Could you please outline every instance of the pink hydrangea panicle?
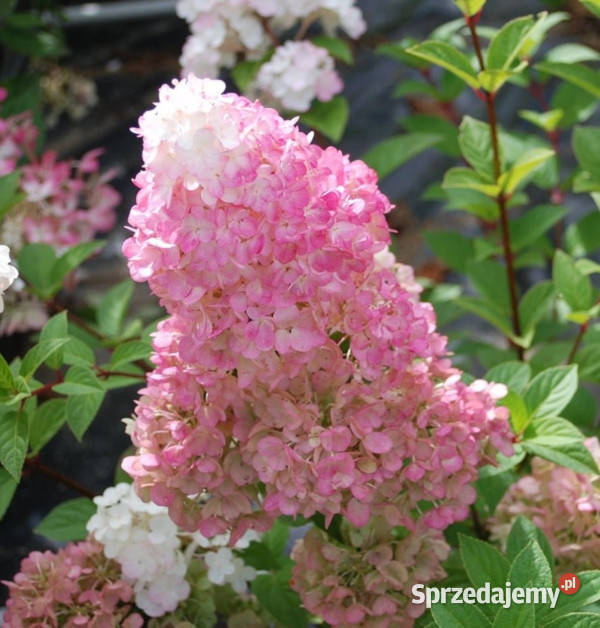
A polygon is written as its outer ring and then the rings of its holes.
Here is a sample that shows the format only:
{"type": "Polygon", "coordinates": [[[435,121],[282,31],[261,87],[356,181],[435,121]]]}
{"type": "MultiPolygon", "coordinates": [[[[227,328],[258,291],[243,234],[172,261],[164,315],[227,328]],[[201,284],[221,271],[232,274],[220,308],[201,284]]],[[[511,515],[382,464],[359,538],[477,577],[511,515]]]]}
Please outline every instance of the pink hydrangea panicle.
{"type": "Polygon", "coordinates": [[[442,579],[446,575],[440,563],[447,557],[450,549],[441,533],[418,525],[400,535],[382,519],[374,519],[367,526],[360,529],[345,527],[344,544],[333,541],[321,530],[313,528],[293,547],[292,556],[296,563],[292,573],[291,585],[299,594],[306,609],[334,626],[352,626],[357,625],[374,628],[409,628],[424,611],[424,605],[411,604],[412,586],[442,579]]]}
{"type": "Polygon", "coordinates": [[[508,455],[512,450],[507,410],[495,405],[504,388],[483,381],[465,385],[447,358],[446,339],[436,332],[433,307],[419,300],[419,288],[409,267],[398,264],[387,248],[390,238],[385,216],[392,206],[377,186],[377,175],[361,161],[352,161],[334,148],[321,149],[293,124],[259,103],[224,91],[223,82],[191,77],[161,88],[157,105],[141,117],[136,131],[143,139],[144,170],[135,178],[139,191],[129,219],[133,233],[123,247],[133,279],[147,282],[169,314],[154,334],[154,371],[150,373],[129,432],[138,451],[124,463],[141,495],[167,507],[178,525],[211,536],[232,528],[234,539],[250,528],[265,531],[277,515],[345,515],[356,526],[364,525],[372,515],[384,515],[391,525],[405,525],[407,514],[423,501],[432,502],[424,521],[439,530],[467,515],[478,467],[493,459],[494,448],[508,455]]]}
{"type": "Polygon", "coordinates": [[[136,612],[132,604],[133,592],[132,587],[122,579],[119,564],[104,557],[101,545],[93,541],[84,541],[79,543],[71,543],[56,553],[34,551],[21,562],[21,570],[11,582],[4,582],[9,592],[3,624],[9,628],[22,628],[26,626],[61,626],[72,628],[83,625],[97,628],[118,625],[124,628],[140,628],[143,624],[142,616],[136,612]]]}
{"type": "MultiPolygon", "coordinates": [[[[504,546],[513,523],[519,515],[525,516],[544,532],[550,543],[559,568],[563,571],[576,572],[589,569],[600,569],[600,476],[582,474],[534,456],[531,465],[531,473],[522,477],[508,489],[489,522],[491,537],[504,546]]],[[[597,464],[600,464],[600,443],[596,437],[586,439],[585,443],[597,464]]]]}

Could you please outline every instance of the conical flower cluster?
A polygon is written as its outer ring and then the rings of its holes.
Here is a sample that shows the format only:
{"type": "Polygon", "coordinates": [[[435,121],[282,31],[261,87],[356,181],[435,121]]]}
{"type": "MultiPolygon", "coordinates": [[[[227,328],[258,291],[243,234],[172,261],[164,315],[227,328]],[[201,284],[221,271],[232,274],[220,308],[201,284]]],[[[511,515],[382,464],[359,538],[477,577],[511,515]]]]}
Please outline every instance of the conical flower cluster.
{"type": "Polygon", "coordinates": [[[390,240],[385,214],[392,206],[377,186],[377,175],[361,161],[351,161],[335,148],[321,149],[292,122],[258,103],[225,91],[223,82],[192,77],[161,88],[158,104],[142,116],[137,131],[143,139],[144,168],[135,180],[140,192],[129,219],[134,235],[123,245],[133,279],[147,282],[169,313],[154,336],[155,365],[128,429],[139,451],[123,463],[141,495],[169,508],[170,515],[181,527],[210,536],[232,529],[232,543],[248,529],[266,530],[277,515],[342,515],[357,527],[378,514],[391,525],[412,527],[413,516],[428,502],[422,523],[437,530],[464,518],[476,496],[471,484],[496,448],[509,456],[512,450],[506,408],[495,407],[505,388],[479,380],[467,386],[447,358],[446,339],[436,332],[433,307],[420,301],[411,268],[397,264],[387,249],[390,240]]]}

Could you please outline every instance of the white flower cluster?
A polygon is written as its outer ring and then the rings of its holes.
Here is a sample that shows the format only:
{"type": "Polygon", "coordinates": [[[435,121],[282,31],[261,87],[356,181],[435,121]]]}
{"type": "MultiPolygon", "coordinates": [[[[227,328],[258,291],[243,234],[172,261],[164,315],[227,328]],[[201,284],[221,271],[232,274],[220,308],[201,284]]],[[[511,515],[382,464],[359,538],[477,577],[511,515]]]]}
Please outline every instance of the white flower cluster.
{"type": "Polygon", "coordinates": [[[10,264],[10,249],[5,245],[0,245],[0,313],[4,311],[4,302],[2,296],[4,292],[8,289],[18,276],[18,272],[16,268],[10,264]]]}
{"type": "Polygon", "coordinates": [[[244,54],[247,59],[258,59],[264,55],[268,48],[270,40],[259,18],[244,1],[204,0],[179,0],[176,6],[177,14],[189,22],[191,33],[184,46],[180,60],[183,76],[192,73],[200,77],[216,78],[222,68],[228,68],[235,65],[238,53],[244,54]]]}
{"type": "MultiPolygon", "coordinates": [[[[183,75],[193,74],[202,78],[216,78],[222,68],[232,68],[239,59],[257,60],[264,56],[279,34],[298,26],[303,33],[311,23],[319,21],[327,33],[332,34],[339,28],[353,38],[357,38],[365,31],[366,26],[360,9],[354,6],[356,0],[231,0],[179,0],[176,6],[178,15],[190,24],[191,33],[184,46],[180,60],[183,75]]],[[[261,70],[256,83],[248,88],[249,95],[264,97],[270,104],[286,110],[307,111],[314,97],[324,101],[329,100],[342,89],[342,83],[334,68],[334,62],[327,51],[309,43],[293,41],[276,47],[273,57],[261,70]]]]}
{"type": "MultiPolygon", "coordinates": [[[[248,585],[257,575],[257,570],[245,564],[241,558],[235,556],[229,545],[229,534],[221,535],[208,539],[197,533],[193,538],[196,544],[203,548],[213,550],[202,554],[207,568],[207,576],[210,582],[217,585],[229,584],[238,593],[242,594],[247,591],[248,585]]],[[[246,549],[252,541],[260,539],[260,535],[253,530],[249,530],[235,543],[235,549],[246,549]]]]}
{"type": "Polygon", "coordinates": [[[272,58],[261,66],[256,78],[255,87],[263,103],[288,110],[302,112],[307,111],[315,97],[321,101],[328,101],[343,89],[343,84],[335,68],[333,59],[326,50],[307,41],[289,41],[277,48],[272,58]]]}
{"type": "Polygon", "coordinates": [[[176,609],[179,602],[187,598],[191,589],[185,578],[187,565],[181,546],[178,527],[169,518],[167,508],[144,502],[134,492],[133,485],[121,483],[107,489],[104,494],[95,498],[97,512],[88,520],[87,529],[103,547],[106,557],[116,560],[121,566],[123,577],[133,585],[136,605],[151,617],[157,617],[176,609]]]}

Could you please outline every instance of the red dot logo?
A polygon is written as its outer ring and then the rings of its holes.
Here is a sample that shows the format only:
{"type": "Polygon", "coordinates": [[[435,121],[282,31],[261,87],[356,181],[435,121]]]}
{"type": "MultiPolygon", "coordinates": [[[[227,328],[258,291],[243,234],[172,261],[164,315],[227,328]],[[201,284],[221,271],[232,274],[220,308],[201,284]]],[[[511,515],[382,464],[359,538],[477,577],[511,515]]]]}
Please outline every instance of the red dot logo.
{"type": "Polygon", "coordinates": [[[564,593],[568,595],[572,595],[578,591],[581,585],[579,578],[575,574],[567,573],[562,575],[559,579],[559,589],[564,593]]]}

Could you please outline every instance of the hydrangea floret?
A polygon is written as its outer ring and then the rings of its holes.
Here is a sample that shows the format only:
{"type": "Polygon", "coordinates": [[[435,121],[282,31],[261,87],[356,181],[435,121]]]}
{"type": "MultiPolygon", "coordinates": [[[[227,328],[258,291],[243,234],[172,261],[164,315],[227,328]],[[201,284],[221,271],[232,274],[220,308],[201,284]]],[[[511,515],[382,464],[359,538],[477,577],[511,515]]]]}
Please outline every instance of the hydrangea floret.
{"type": "Polygon", "coordinates": [[[259,95],[263,100],[280,109],[301,112],[309,110],[313,100],[328,101],[344,87],[334,67],[334,60],[326,50],[301,39],[313,22],[319,22],[326,33],[332,35],[340,29],[353,38],[359,37],[366,29],[362,13],[352,0],[310,0],[302,2],[262,0],[180,0],[176,6],[178,15],[189,22],[191,33],[184,46],[180,60],[183,76],[190,74],[215,79],[223,68],[232,68],[241,59],[248,61],[266,61],[255,78],[247,87],[248,94],[259,95]],[[281,44],[277,36],[296,28],[296,40],[281,44]]]}
{"type": "MultiPolygon", "coordinates": [[[[512,524],[519,515],[525,516],[544,532],[548,539],[560,569],[574,573],[585,569],[600,569],[600,476],[582,474],[534,456],[531,462],[531,473],[522,477],[508,489],[489,522],[491,537],[505,546],[512,524]]],[[[584,441],[597,464],[600,464],[600,444],[595,436],[584,441]]]]}
{"type": "Polygon", "coordinates": [[[90,540],[77,543],[71,543],[56,553],[34,551],[21,562],[21,570],[11,582],[3,582],[10,589],[3,621],[8,628],[21,628],[29,626],[42,626],[72,628],[83,625],[93,628],[118,625],[124,628],[140,628],[143,624],[142,616],[133,608],[133,588],[123,577],[118,563],[106,558],[99,543],[90,540]]]}
{"type": "Polygon", "coordinates": [[[169,313],[154,336],[155,365],[127,429],[139,451],[123,461],[141,496],[166,507],[178,525],[209,537],[231,530],[233,543],[248,529],[267,530],[276,516],[322,513],[328,522],[339,513],[356,526],[364,526],[373,515],[383,516],[390,526],[412,525],[412,513],[424,500],[432,505],[421,517],[426,526],[439,530],[467,516],[478,466],[493,460],[496,448],[508,456],[513,452],[505,408],[495,406],[506,387],[477,380],[467,386],[447,357],[446,339],[436,332],[432,306],[420,301],[411,268],[397,264],[387,248],[390,240],[385,214],[392,206],[377,187],[377,176],[361,161],[351,161],[335,148],[320,149],[290,121],[258,103],[225,91],[223,82],[191,77],[161,88],[159,103],[140,118],[138,132],[144,141],[144,169],[134,180],[140,189],[129,219],[134,235],[123,244],[133,279],[147,282],[169,313]]]}

